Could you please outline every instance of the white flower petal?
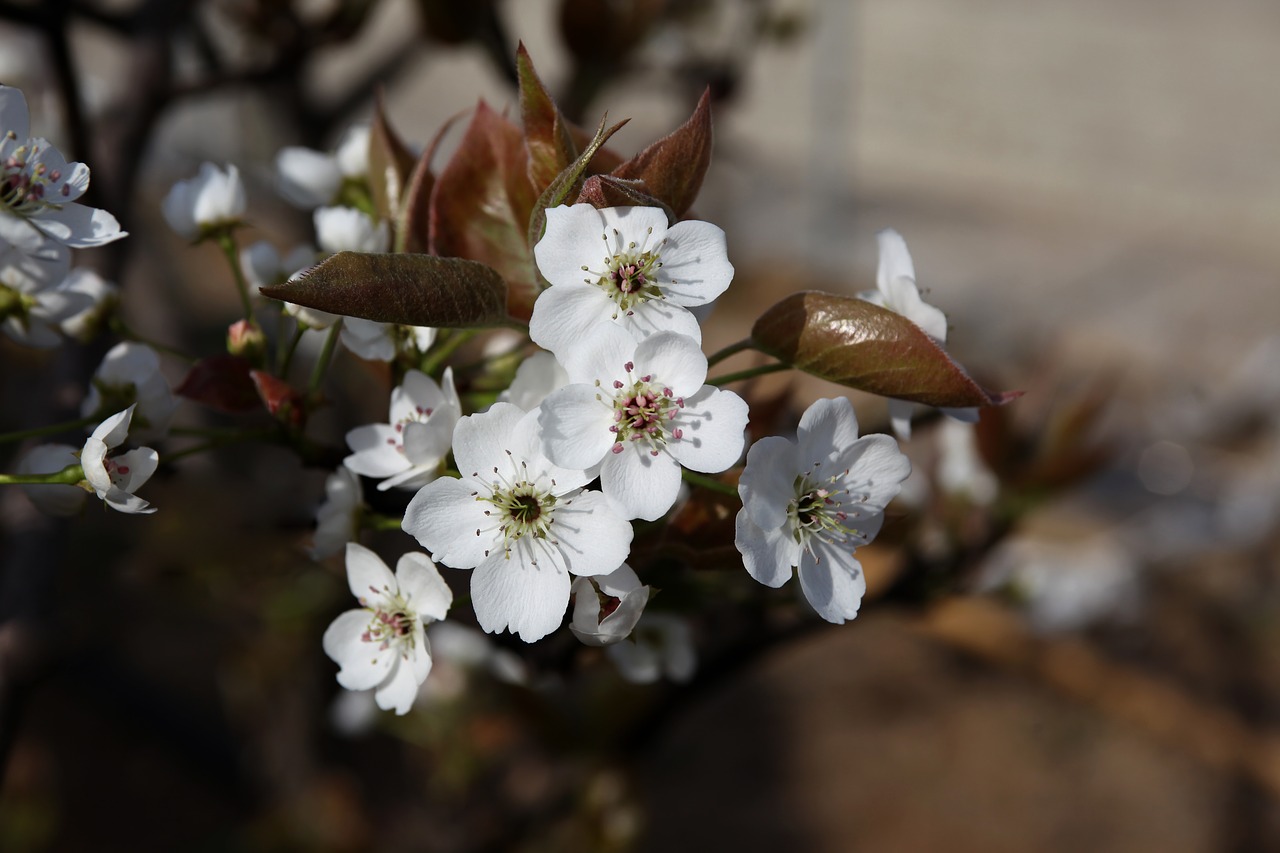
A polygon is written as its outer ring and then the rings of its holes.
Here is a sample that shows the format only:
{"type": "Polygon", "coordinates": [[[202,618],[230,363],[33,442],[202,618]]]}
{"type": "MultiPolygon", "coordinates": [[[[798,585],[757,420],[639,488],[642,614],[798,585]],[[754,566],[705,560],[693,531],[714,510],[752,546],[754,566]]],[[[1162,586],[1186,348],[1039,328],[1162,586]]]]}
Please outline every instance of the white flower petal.
{"type": "Polygon", "coordinates": [[[634,359],[638,372],[653,375],[655,383],[671,388],[676,396],[691,396],[703,388],[707,370],[707,360],[698,343],[687,335],[670,332],[659,332],[646,338],[635,346],[634,359]]]}
{"type": "Polygon", "coordinates": [[[598,398],[601,392],[589,385],[574,384],[552,393],[539,408],[538,426],[547,458],[561,467],[586,469],[600,463],[616,440],[616,435],[608,431],[614,422],[612,407],[598,398]]]}
{"type": "Polygon", "coordinates": [[[495,522],[485,514],[490,505],[477,499],[475,493],[479,484],[474,481],[442,477],[421,488],[406,508],[402,527],[439,561],[451,567],[463,569],[472,568],[485,559],[487,550],[494,549],[493,535],[477,535],[477,531],[491,530],[495,522]]]}
{"type": "Polygon", "coordinates": [[[671,427],[682,430],[682,437],[668,441],[668,450],[685,468],[704,473],[717,473],[727,469],[739,460],[745,444],[745,430],[749,415],[747,403],[735,393],[708,385],[685,401],[685,406],[671,422],[671,427]]]}
{"type": "Polygon", "coordinates": [[[832,623],[841,624],[856,617],[866,588],[865,579],[859,562],[847,552],[815,541],[814,551],[821,562],[815,562],[815,556],[807,552],[802,554],[799,569],[799,578],[804,595],[819,616],[832,623]]]}
{"type": "Polygon", "coordinates": [[[719,227],[707,222],[687,219],[671,227],[666,234],[666,243],[661,254],[663,265],[658,275],[663,291],[671,302],[684,306],[704,305],[714,300],[727,289],[734,275],[734,268],[728,260],[725,233],[719,227]]]}
{"type": "Polygon", "coordinates": [[[569,574],[547,563],[534,566],[507,557],[503,552],[496,552],[478,566],[472,574],[471,588],[472,602],[478,622],[485,631],[494,634],[508,629],[526,642],[533,642],[552,632],[561,624],[568,602],[570,587],[569,574]]]}
{"type": "Polygon", "coordinates": [[[858,440],[858,422],[851,403],[846,397],[817,400],[806,409],[800,421],[797,433],[797,442],[800,456],[807,462],[815,462],[827,455],[853,445],[858,440]]]}
{"type": "Polygon", "coordinates": [[[311,149],[295,146],[280,149],[276,157],[277,189],[285,200],[302,209],[311,209],[328,204],[337,196],[342,180],[342,174],[334,157],[311,149]]]}
{"type": "Polygon", "coordinates": [[[653,521],[664,515],[674,504],[678,496],[681,480],[679,463],[668,453],[660,452],[656,457],[651,455],[644,441],[628,442],[619,453],[608,453],[600,470],[602,491],[614,501],[627,517],[653,521]]]}
{"type": "Polygon", "coordinates": [[[738,513],[735,522],[735,546],[742,555],[745,568],[754,579],[767,586],[775,588],[783,586],[791,577],[794,567],[800,559],[801,548],[787,530],[781,527],[766,530],[756,525],[745,508],[738,513]]]}
{"type": "Polygon", "coordinates": [[[0,137],[10,132],[17,140],[26,140],[29,136],[29,113],[26,99],[24,94],[20,88],[0,85],[0,137]]]}
{"type": "MultiPolygon", "coordinates": [[[[399,715],[403,715],[411,709],[421,683],[416,677],[413,664],[401,656],[397,656],[390,672],[384,681],[378,685],[374,695],[378,707],[384,710],[393,710],[399,715]]],[[[429,670],[429,657],[424,656],[427,661],[429,670]]]]}
{"type": "Polygon", "coordinates": [[[739,479],[739,494],[754,523],[766,530],[781,528],[785,522],[789,502],[795,498],[794,484],[797,475],[811,464],[809,459],[798,457],[796,444],[778,436],[768,436],[755,442],[748,451],[746,465],[739,479]]]}
{"type": "Polygon", "coordinates": [[[405,471],[410,465],[403,455],[396,448],[395,443],[398,437],[393,427],[387,424],[370,424],[354,428],[346,434],[346,442],[354,452],[345,458],[343,464],[355,473],[375,478],[385,478],[405,471]]]}
{"type": "Polygon", "coordinates": [[[621,565],[629,554],[633,533],[631,524],[621,517],[603,494],[593,491],[584,491],[556,507],[552,533],[557,543],[552,555],[559,564],[575,575],[599,575],[611,573],[621,565]]]}
{"type": "Polygon", "coordinates": [[[349,588],[354,596],[364,605],[377,607],[394,596],[398,587],[396,579],[384,562],[371,550],[355,542],[348,542],[346,549],[346,564],[349,588]]]}
{"type": "Polygon", "coordinates": [[[408,552],[399,559],[396,570],[396,578],[400,592],[419,616],[438,621],[444,619],[453,599],[452,592],[441,576],[434,563],[427,555],[417,552],[408,552]]]}
{"type": "Polygon", "coordinates": [[[877,285],[882,294],[890,293],[895,280],[903,277],[915,281],[915,273],[912,259],[902,235],[894,229],[883,229],[876,234],[879,256],[877,274],[877,285]]]}
{"type": "Polygon", "coordinates": [[[578,281],[554,286],[543,291],[536,299],[530,320],[529,333],[532,340],[544,349],[549,350],[562,360],[584,341],[588,340],[597,326],[616,312],[617,305],[598,287],[578,281]]]}

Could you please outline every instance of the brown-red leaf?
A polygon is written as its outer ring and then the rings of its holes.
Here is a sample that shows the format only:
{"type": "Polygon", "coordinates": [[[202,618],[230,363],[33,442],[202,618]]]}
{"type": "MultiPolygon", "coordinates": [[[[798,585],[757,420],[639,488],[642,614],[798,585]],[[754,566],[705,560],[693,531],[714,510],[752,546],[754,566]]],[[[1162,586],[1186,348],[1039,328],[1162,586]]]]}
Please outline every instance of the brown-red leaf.
{"type": "Polygon", "coordinates": [[[302,425],[305,412],[302,395],[284,381],[266,372],[254,370],[250,372],[250,376],[262,402],[272,416],[283,423],[295,428],[302,425]]]}
{"type": "Polygon", "coordinates": [[[393,129],[386,118],[383,101],[380,93],[376,98],[369,143],[369,172],[370,190],[375,209],[380,219],[392,222],[398,221],[403,197],[418,158],[393,129]]]}
{"type": "Polygon", "coordinates": [[[695,201],[710,161],[713,135],[710,105],[710,89],[703,94],[692,116],[680,127],[667,136],[653,143],[635,156],[612,171],[613,177],[642,180],[648,188],[648,194],[660,200],[679,217],[683,217],[695,201]]]}
{"type": "Polygon", "coordinates": [[[527,50],[522,42],[518,48],[516,61],[519,80],[519,100],[528,158],[528,176],[535,190],[540,193],[566,168],[577,158],[578,151],[569,129],[569,125],[537,74],[527,50]]]}
{"type": "Polygon", "coordinates": [[[260,288],[264,295],[324,311],[381,322],[447,328],[472,328],[493,326],[505,321],[506,283],[493,269],[475,261],[418,254],[385,254],[342,252],[329,258],[301,276],[281,284],[260,288]]]}
{"type": "Polygon", "coordinates": [[[219,354],[204,358],[192,366],[174,392],[178,395],[228,413],[240,413],[254,410],[261,406],[256,388],[250,377],[251,364],[247,359],[226,354],[219,354]]]}
{"type": "Polygon", "coordinates": [[[861,299],[811,291],[793,294],[766,311],[755,323],[751,336],[757,349],[808,373],[836,383],[883,396],[909,400],[940,407],[958,408],[1002,404],[1021,395],[1017,392],[995,393],[983,389],[936,342],[905,317],[861,299]]]}

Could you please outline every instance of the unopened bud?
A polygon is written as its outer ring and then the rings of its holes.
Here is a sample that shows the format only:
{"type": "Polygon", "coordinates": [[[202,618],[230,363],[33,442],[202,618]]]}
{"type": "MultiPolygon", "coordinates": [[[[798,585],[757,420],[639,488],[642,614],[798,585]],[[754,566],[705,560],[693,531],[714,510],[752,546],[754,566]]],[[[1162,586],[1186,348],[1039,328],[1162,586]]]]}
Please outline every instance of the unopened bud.
{"type": "Polygon", "coordinates": [[[263,363],[266,347],[266,338],[261,328],[255,321],[243,319],[234,323],[228,328],[227,337],[227,350],[231,355],[241,357],[256,365],[263,363]]]}

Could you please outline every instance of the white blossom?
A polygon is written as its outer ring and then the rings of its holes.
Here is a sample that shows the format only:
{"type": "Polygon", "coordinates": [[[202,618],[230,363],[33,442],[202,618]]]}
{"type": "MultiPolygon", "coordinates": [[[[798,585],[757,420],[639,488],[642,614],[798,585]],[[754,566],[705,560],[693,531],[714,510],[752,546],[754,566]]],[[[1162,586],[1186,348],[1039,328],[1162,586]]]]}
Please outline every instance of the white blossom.
{"type": "Polygon", "coordinates": [[[689,682],[696,670],[697,658],[688,621],[671,613],[645,612],[628,640],[608,645],[604,653],[614,664],[625,681],[638,684],[647,684],[655,682],[664,676],[675,683],[689,682]]]}
{"type": "Polygon", "coordinates": [[[91,297],[64,286],[69,266],[69,253],[66,248],[46,238],[37,253],[27,253],[17,247],[0,241],[0,326],[10,338],[24,345],[39,348],[57,347],[63,341],[58,332],[60,324],[90,306],[91,297]]]}
{"type": "Polygon", "coordinates": [[[147,514],[155,512],[155,508],[134,494],[152,475],[158,466],[158,454],[152,448],[142,447],[114,456],[108,454],[126,440],[136,404],[102,421],[85,442],[80,457],[86,480],[98,497],[110,507],[122,512],[147,514]]]}
{"type": "Polygon", "coordinates": [[[455,426],[461,416],[461,405],[453,381],[451,368],[446,368],[441,384],[417,370],[407,371],[402,384],[392,391],[388,423],[363,425],[347,432],[346,440],[353,453],[344,459],[344,465],[356,473],[382,480],[378,490],[394,488],[416,489],[435,479],[450,448],[455,426]]]}
{"type": "Polygon", "coordinates": [[[367,214],[355,208],[337,206],[318,208],[313,215],[317,246],[322,252],[331,254],[346,251],[372,253],[386,253],[390,248],[390,231],[387,222],[377,222],[367,214]]]}
{"type": "Polygon", "coordinates": [[[94,271],[86,268],[74,268],[59,286],[59,290],[77,295],[74,312],[60,321],[61,332],[83,343],[91,342],[103,329],[107,321],[118,305],[120,291],[118,286],[104,279],[94,271]]]}
{"type": "Polygon", "coordinates": [[[585,471],[557,467],[543,456],[536,433],[537,412],[526,413],[510,403],[495,403],[489,411],[462,418],[454,429],[453,450],[460,478],[440,478],[426,485],[414,496],[405,512],[403,527],[444,564],[462,569],[475,568],[471,578],[471,599],[480,626],[490,634],[509,629],[531,643],[554,630],[562,621],[570,593],[570,575],[603,575],[616,570],[628,556],[632,535],[631,525],[619,516],[602,493],[582,489],[594,476],[585,471]]]}
{"type": "Polygon", "coordinates": [[[427,555],[416,552],[406,553],[398,560],[395,575],[375,553],[353,541],[346,546],[348,585],[362,608],[341,613],[327,629],[322,641],[326,654],[340,666],[337,682],[348,690],[373,690],[378,707],[407,714],[432,667],[431,654],[423,623],[444,619],[452,602],[452,593],[427,555]]]}
{"type": "Polygon", "coordinates": [[[193,240],[218,230],[232,227],[239,224],[246,207],[245,189],[236,165],[228,165],[224,171],[211,162],[204,162],[195,178],[177,181],[162,201],[162,212],[169,226],[179,235],[193,240]]]}
{"type": "Polygon", "coordinates": [[[276,159],[277,187],[282,197],[299,208],[310,209],[333,203],[340,195],[343,183],[348,180],[361,180],[367,176],[370,128],[366,125],[354,125],[347,130],[334,153],[330,154],[299,146],[287,147],[278,152],[276,159]]]}
{"type": "Polygon", "coordinates": [[[525,359],[518,366],[510,386],[498,395],[498,401],[509,402],[526,411],[530,411],[538,407],[549,394],[569,384],[570,380],[568,374],[552,353],[540,351],[525,359]]]}
{"type": "Polygon", "coordinates": [[[355,539],[359,529],[360,512],[365,508],[359,476],[345,466],[339,468],[326,479],[325,490],[326,498],[317,511],[317,525],[309,555],[314,559],[319,560],[343,550],[346,544],[355,539]]]}
{"type": "MultiPolygon", "coordinates": [[[[65,517],[75,515],[83,505],[88,493],[78,486],[58,484],[28,484],[22,486],[23,491],[35,506],[46,514],[65,517]]],[[[62,444],[47,444],[34,447],[21,459],[15,470],[20,474],[52,474],[79,463],[77,448],[62,444]]]]}
{"type": "Polygon", "coordinates": [[[858,438],[856,417],[847,398],[817,400],[803,414],[795,442],[776,436],[764,437],[751,447],[738,485],[744,508],[737,515],[735,545],[743,556],[745,568],[758,582],[777,588],[789,580],[795,567],[806,599],[822,618],[837,624],[856,617],[866,582],[854,550],[872,540],[883,522],[883,511],[909,473],[910,464],[891,437],[879,434],[858,438]]]}
{"type": "Polygon", "coordinates": [[[639,621],[650,596],[650,587],[643,585],[632,568],[625,563],[612,573],[594,578],[580,577],[573,582],[574,609],[570,625],[571,632],[583,643],[590,646],[606,646],[626,639],[639,621]]]}
{"type": "Polygon", "coordinates": [[[66,161],[60,152],[45,139],[29,137],[29,116],[25,97],[19,89],[0,85],[0,239],[31,253],[39,252],[48,238],[71,248],[100,246],[126,236],[115,217],[106,211],[85,206],[76,202],[89,186],[90,171],[83,163],[66,161]]]}
{"type": "Polygon", "coordinates": [[[555,207],[546,211],[546,232],[533,249],[537,266],[550,285],[536,300],[530,322],[530,336],[537,344],[561,357],[591,336],[598,325],[610,321],[629,330],[638,340],[663,330],[686,335],[701,343],[701,328],[689,307],[709,304],[729,286],[734,270],[727,258],[724,232],[716,226],[702,221],[684,221],[668,228],[666,216],[660,208],[628,207],[597,209],[587,204],[555,207]]]}
{"type": "Polygon", "coordinates": [[[121,342],[108,351],[95,373],[87,395],[81,406],[81,414],[86,417],[101,413],[104,407],[110,410],[129,403],[135,403],[133,432],[136,439],[145,441],[162,438],[167,435],[174,412],[178,405],[168,382],[160,371],[159,356],[150,346],[132,342],[121,342]]]}
{"type": "Polygon", "coordinates": [[[434,342],[437,333],[435,328],[383,323],[345,316],[339,339],[355,355],[371,361],[392,361],[401,349],[424,354],[434,342]]]}
{"type": "Polygon", "coordinates": [[[540,407],[539,425],[547,457],[560,466],[600,470],[602,491],[630,517],[654,521],[675,505],[681,482],[681,466],[703,473],[721,472],[736,463],[742,452],[749,407],[737,394],[704,384],[708,363],[694,339],[672,332],[659,332],[638,342],[624,329],[606,325],[564,364],[573,383],[549,395],[540,407]]]}
{"type": "MultiPolygon", "coordinates": [[[[946,343],[947,321],[942,311],[922,300],[917,286],[913,262],[903,237],[894,229],[885,229],[877,233],[879,260],[877,272],[877,290],[861,292],[859,297],[903,316],[915,324],[940,346],[946,343]]],[[[917,404],[911,401],[889,398],[889,413],[895,434],[909,440],[911,433],[911,418],[917,404]]],[[[978,418],[977,408],[973,407],[959,408],[942,408],[943,413],[965,422],[975,422],[978,418]]]]}

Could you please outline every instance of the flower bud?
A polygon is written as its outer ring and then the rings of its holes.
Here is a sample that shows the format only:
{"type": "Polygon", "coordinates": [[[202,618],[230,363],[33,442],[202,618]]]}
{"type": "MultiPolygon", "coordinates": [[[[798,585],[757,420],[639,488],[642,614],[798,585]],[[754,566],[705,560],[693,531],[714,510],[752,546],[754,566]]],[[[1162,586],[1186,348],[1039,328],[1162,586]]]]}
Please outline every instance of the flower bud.
{"type": "Polygon", "coordinates": [[[256,365],[263,363],[267,344],[265,336],[260,326],[253,320],[241,319],[232,324],[228,329],[227,336],[227,350],[231,355],[241,357],[256,365]]]}

